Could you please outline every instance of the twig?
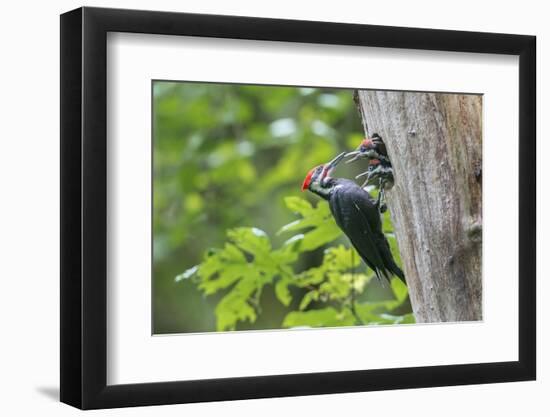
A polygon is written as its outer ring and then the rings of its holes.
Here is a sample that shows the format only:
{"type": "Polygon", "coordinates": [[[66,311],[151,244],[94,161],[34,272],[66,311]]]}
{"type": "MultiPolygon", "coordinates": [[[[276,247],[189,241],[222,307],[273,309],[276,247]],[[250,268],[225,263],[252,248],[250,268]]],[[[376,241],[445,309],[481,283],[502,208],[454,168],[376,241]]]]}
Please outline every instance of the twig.
{"type": "Polygon", "coordinates": [[[352,248],[351,251],[351,295],[350,293],[351,301],[351,305],[350,309],[352,313],[356,320],[356,324],[360,325],[364,325],[365,324],[358,314],[356,310],[355,301],[355,268],[354,264],[355,262],[354,258],[355,256],[355,252],[352,248]]]}

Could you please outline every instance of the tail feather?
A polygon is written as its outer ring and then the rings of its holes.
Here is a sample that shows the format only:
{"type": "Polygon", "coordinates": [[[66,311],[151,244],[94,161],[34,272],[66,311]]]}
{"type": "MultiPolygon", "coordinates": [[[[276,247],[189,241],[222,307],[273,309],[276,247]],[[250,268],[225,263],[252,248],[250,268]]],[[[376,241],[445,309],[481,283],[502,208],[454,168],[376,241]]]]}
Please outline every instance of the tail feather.
{"type": "Polygon", "coordinates": [[[406,285],[406,280],[403,272],[394,262],[389,268],[385,268],[381,269],[375,268],[374,271],[376,276],[380,283],[384,284],[384,281],[391,282],[392,276],[396,276],[403,281],[406,285]]]}
{"type": "Polygon", "coordinates": [[[402,270],[394,263],[392,263],[391,268],[391,272],[396,276],[399,278],[406,284],[406,281],[405,276],[402,270]]]}
{"type": "Polygon", "coordinates": [[[377,278],[380,283],[384,288],[386,283],[390,284],[393,273],[387,269],[385,268],[380,269],[375,267],[374,271],[377,278]]]}

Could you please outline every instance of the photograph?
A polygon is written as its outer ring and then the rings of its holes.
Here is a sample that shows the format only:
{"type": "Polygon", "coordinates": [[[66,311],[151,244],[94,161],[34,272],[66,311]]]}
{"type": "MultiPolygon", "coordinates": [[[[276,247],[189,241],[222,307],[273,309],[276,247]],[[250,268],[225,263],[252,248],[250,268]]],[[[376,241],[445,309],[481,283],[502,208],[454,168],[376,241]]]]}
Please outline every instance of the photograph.
{"type": "Polygon", "coordinates": [[[482,321],[482,94],[465,93],[363,90],[324,87],[260,85],[152,80],[152,237],[152,335],[236,331],[294,329],[482,321]]]}
{"type": "MultiPolygon", "coordinates": [[[[294,5],[292,14],[253,11],[223,3],[209,9],[159,10],[84,6],[61,10],[58,31],[49,31],[57,49],[57,64],[44,67],[57,81],[32,83],[41,98],[60,97],[60,106],[41,106],[59,133],[59,145],[40,152],[28,167],[46,165],[57,169],[58,195],[37,182],[45,171],[29,176],[29,186],[12,183],[41,203],[43,193],[53,196],[52,211],[60,230],[38,235],[59,241],[59,255],[43,258],[58,268],[59,286],[39,278],[34,296],[59,306],[33,315],[16,291],[12,311],[25,313],[28,320],[7,320],[27,335],[16,346],[36,346],[29,338],[52,341],[30,367],[13,367],[14,378],[35,384],[35,398],[51,398],[81,410],[127,407],[145,413],[160,405],[171,416],[183,408],[219,411],[263,415],[267,404],[285,404],[292,415],[304,411],[332,415],[350,407],[384,414],[389,403],[401,414],[454,412],[461,416],[503,410],[524,413],[525,402],[511,401],[521,395],[535,412],[541,392],[537,345],[546,335],[538,331],[537,276],[537,187],[538,64],[542,16],[534,22],[526,8],[498,13],[476,4],[476,20],[467,7],[453,11],[454,23],[431,18],[425,10],[383,13],[371,4],[367,11],[339,6],[347,15],[294,5]],[[467,401],[455,402],[457,390],[468,394],[467,401]],[[431,387],[441,393],[433,403],[431,387]]],[[[27,136],[40,148],[48,145],[42,135],[22,135],[21,129],[8,137],[30,149],[27,136]]],[[[26,173],[15,151],[10,174],[26,173]]],[[[14,410],[33,399],[24,393],[12,399],[14,410]]],[[[35,47],[44,37],[31,35],[27,51],[48,51],[35,47]]],[[[6,217],[22,238],[29,239],[11,215],[6,217]]],[[[11,204],[19,210],[36,211],[36,204],[11,204]]],[[[15,105],[16,113],[28,118],[27,105],[15,105]]],[[[29,75],[7,88],[28,85],[29,75]]],[[[29,286],[29,279],[11,280],[29,286]]]]}

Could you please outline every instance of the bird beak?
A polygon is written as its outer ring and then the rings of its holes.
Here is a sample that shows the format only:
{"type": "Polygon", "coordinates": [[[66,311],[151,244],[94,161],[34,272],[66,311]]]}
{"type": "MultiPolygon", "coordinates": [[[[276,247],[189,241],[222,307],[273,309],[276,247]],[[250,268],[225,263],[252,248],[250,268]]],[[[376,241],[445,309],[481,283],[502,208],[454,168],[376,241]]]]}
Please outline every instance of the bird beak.
{"type": "Polygon", "coordinates": [[[344,155],[344,157],[352,157],[345,162],[349,164],[359,159],[360,159],[361,152],[357,150],[355,151],[349,152],[344,155]]]}
{"type": "Polygon", "coordinates": [[[326,164],[325,163],[324,176],[330,175],[330,174],[346,155],[346,154],[347,153],[343,152],[337,156],[332,160],[326,164]]]}

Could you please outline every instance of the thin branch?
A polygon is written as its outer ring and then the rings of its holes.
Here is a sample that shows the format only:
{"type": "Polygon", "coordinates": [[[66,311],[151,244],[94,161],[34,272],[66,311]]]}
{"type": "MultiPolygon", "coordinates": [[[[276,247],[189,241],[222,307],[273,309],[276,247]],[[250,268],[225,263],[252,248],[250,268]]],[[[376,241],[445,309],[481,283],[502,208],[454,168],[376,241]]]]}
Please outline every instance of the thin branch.
{"type": "Polygon", "coordinates": [[[356,325],[363,325],[365,324],[356,311],[355,298],[355,252],[352,248],[351,251],[351,286],[350,297],[351,305],[350,309],[352,313],[356,320],[356,325]]]}

